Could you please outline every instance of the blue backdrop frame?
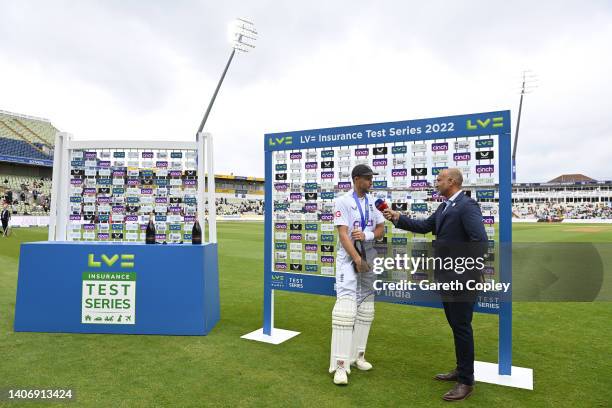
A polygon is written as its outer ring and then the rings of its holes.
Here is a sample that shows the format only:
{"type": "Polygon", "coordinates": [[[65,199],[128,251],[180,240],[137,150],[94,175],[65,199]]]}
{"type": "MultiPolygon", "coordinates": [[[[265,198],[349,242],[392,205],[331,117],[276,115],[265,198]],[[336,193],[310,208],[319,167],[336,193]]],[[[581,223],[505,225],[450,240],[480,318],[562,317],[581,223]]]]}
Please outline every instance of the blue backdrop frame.
{"type": "MultiPolygon", "coordinates": [[[[443,117],[361,125],[266,134],[264,138],[265,150],[265,228],[264,255],[264,301],[263,334],[272,335],[274,317],[273,290],[281,290],[322,295],[335,296],[335,277],[294,273],[274,272],[272,268],[273,226],[272,212],[273,208],[273,153],[279,151],[402,142],[407,142],[493,135],[498,135],[499,207],[499,253],[500,281],[506,283],[512,283],[511,245],[512,239],[511,185],[512,179],[511,146],[511,125],[510,110],[443,117]],[[435,129],[444,123],[447,130],[442,133],[438,132],[369,138],[366,129],[373,132],[385,130],[388,135],[390,129],[408,128],[435,129]],[[354,140],[325,141],[322,134],[353,134],[354,140]]],[[[485,313],[498,314],[499,322],[499,375],[511,375],[512,361],[512,312],[511,291],[500,296],[499,309],[491,309],[476,307],[475,311],[485,313]]],[[[377,301],[382,301],[433,307],[441,307],[440,303],[408,301],[381,296],[377,296],[377,301]]]]}

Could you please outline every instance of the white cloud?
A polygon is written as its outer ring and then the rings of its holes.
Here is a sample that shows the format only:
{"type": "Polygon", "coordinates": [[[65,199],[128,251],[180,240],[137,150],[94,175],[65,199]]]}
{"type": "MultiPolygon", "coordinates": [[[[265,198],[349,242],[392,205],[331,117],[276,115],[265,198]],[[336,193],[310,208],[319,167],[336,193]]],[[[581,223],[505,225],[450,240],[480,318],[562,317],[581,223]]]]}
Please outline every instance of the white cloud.
{"type": "Polygon", "coordinates": [[[56,126],[80,138],[189,140],[193,137],[229,53],[225,28],[228,20],[238,15],[252,16],[260,32],[259,46],[252,54],[236,56],[206,127],[216,135],[217,172],[263,176],[263,133],[438,116],[511,108],[514,120],[517,114],[519,73],[528,67],[538,74],[541,86],[525,98],[518,154],[518,181],[545,181],[562,173],[581,172],[596,178],[612,178],[604,146],[612,132],[607,117],[611,109],[612,84],[606,78],[612,70],[612,58],[607,51],[612,40],[612,14],[606,2],[534,2],[470,2],[466,4],[443,2],[245,2],[215,3],[193,2],[128,3],[122,2],[7,2],[0,17],[0,49],[0,109],[50,118],[56,126]]]}

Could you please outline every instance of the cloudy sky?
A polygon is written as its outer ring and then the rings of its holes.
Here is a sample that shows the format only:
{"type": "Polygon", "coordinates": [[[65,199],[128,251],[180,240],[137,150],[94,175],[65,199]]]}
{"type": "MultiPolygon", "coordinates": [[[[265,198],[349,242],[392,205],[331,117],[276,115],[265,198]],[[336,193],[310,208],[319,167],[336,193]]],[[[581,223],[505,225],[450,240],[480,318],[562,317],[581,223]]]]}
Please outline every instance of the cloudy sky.
{"type": "Polygon", "coordinates": [[[192,140],[230,51],[226,26],[235,16],[253,19],[260,34],[255,52],[236,56],[205,128],[216,136],[216,173],[263,176],[263,133],[411,119],[507,109],[517,118],[521,71],[531,69],[538,77],[538,87],[525,98],[518,153],[518,181],[545,181],[563,173],[582,173],[598,179],[611,179],[612,115],[612,4],[608,1],[321,1],[104,0],[45,1],[1,0],[0,5],[0,109],[49,118],[58,129],[72,133],[76,139],[127,139],[192,140]]]}

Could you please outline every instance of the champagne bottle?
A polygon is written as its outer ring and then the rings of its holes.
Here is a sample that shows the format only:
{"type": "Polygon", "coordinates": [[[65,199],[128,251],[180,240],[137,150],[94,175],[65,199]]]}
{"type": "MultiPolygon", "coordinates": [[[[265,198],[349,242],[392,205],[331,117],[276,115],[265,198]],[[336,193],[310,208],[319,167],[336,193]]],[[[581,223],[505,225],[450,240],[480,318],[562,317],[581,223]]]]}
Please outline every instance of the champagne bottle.
{"type": "Polygon", "coordinates": [[[198,220],[196,215],[196,218],[192,228],[192,244],[201,244],[202,242],[202,231],[198,220]]]}
{"type": "Polygon", "coordinates": [[[150,214],[149,222],[147,226],[146,231],[145,240],[146,244],[153,244],[157,243],[155,238],[156,232],[155,225],[153,219],[153,214],[150,214]]]}

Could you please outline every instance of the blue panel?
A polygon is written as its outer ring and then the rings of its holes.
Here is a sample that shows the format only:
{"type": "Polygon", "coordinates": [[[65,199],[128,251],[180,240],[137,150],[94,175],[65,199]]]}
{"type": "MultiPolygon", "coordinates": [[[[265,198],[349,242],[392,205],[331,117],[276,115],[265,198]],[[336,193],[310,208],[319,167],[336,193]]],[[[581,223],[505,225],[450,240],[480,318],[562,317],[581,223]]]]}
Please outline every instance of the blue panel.
{"type": "Polygon", "coordinates": [[[52,160],[35,159],[12,156],[0,154],[0,161],[7,162],[17,163],[31,165],[39,166],[52,167],[53,164],[52,160]]]}
{"type": "Polygon", "coordinates": [[[74,242],[40,242],[22,244],[21,249],[14,331],[143,334],[188,335],[205,335],[211,330],[219,319],[219,307],[217,249],[216,244],[194,245],[149,245],[132,243],[74,242]],[[82,299],[84,283],[83,276],[84,272],[108,273],[112,272],[133,273],[136,277],[135,306],[135,324],[94,324],[81,322],[82,299]],[[133,266],[121,261],[123,255],[133,255],[133,266]],[[115,254],[119,256],[114,263],[112,258],[115,254]]]}
{"type": "Polygon", "coordinates": [[[264,246],[264,314],[263,333],[270,336],[273,325],[273,304],[271,282],[272,260],[272,251],[271,244],[273,235],[272,234],[272,186],[270,180],[272,180],[272,156],[271,152],[265,152],[265,178],[266,182],[265,193],[265,215],[264,246]]]}
{"type": "Polygon", "coordinates": [[[502,134],[510,132],[510,111],[498,111],[484,113],[394,122],[297,131],[267,134],[265,136],[265,151],[292,150],[311,148],[401,142],[422,140],[502,134]]]}
{"type": "MultiPolygon", "coordinates": [[[[499,178],[500,182],[499,187],[499,209],[501,222],[499,227],[500,255],[500,281],[506,283],[512,283],[512,253],[511,249],[512,243],[512,234],[511,185],[512,170],[511,155],[511,146],[510,133],[499,136],[499,141],[500,145],[499,166],[500,171],[499,178]]],[[[502,294],[499,317],[499,375],[510,375],[512,364],[512,297],[511,292],[502,294]]]]}

